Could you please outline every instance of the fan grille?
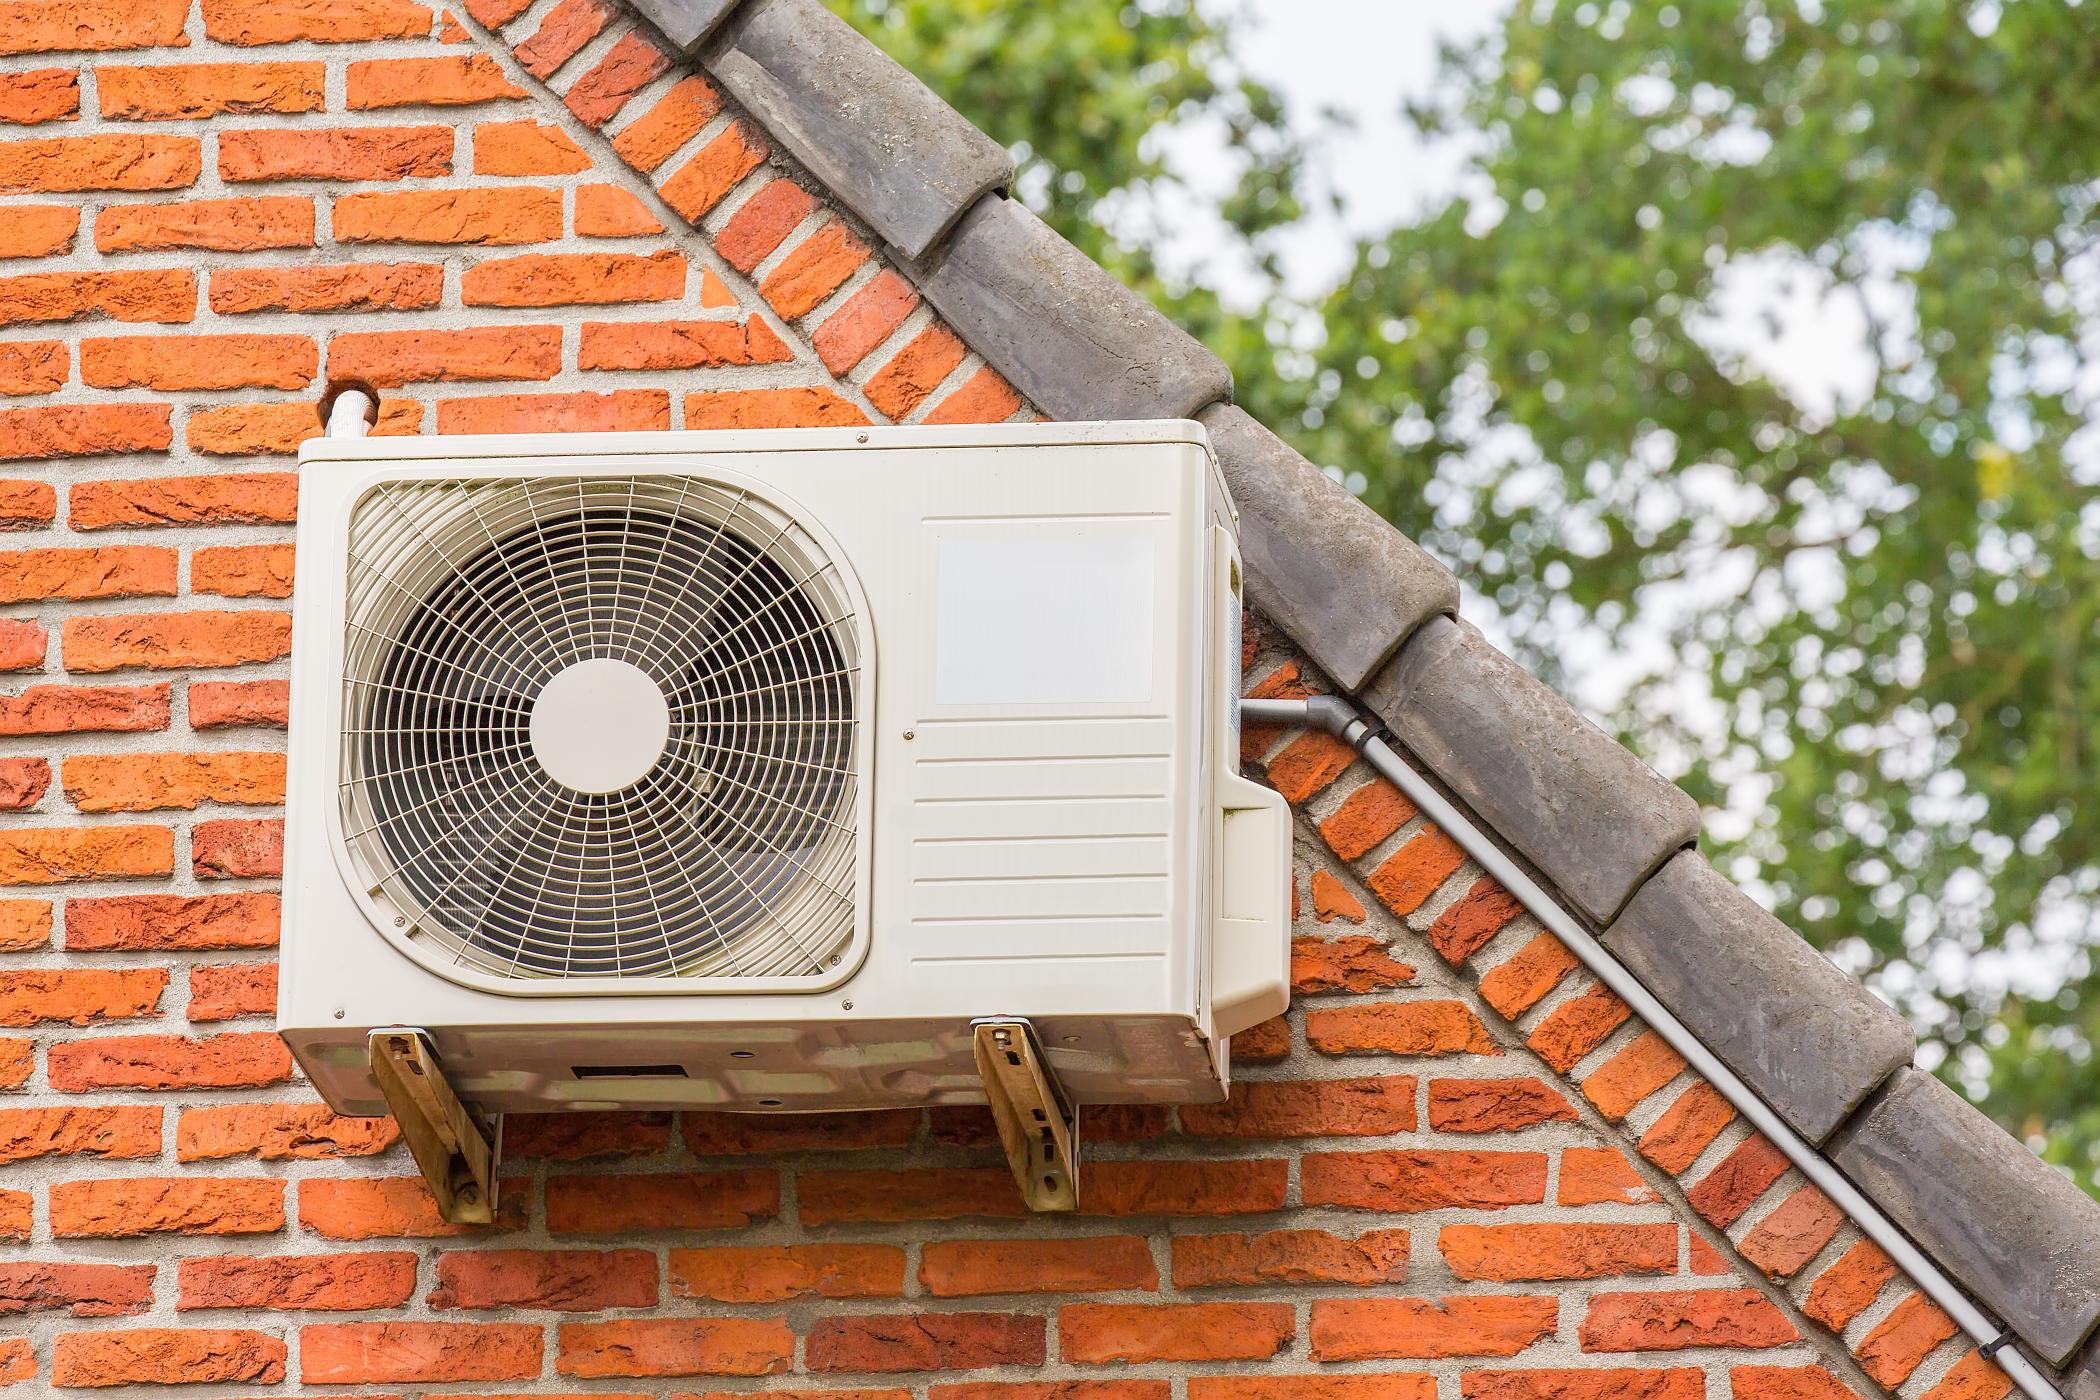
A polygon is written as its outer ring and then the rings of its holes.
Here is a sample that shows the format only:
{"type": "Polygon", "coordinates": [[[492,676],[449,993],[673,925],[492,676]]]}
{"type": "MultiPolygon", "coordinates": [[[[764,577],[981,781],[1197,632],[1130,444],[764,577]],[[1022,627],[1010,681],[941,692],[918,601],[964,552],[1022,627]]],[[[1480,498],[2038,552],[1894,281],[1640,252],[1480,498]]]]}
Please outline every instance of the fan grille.
{"type": "Polygon", "coordinates": [[[855,929],[858,703],[863,628],[835,564],[790,515],[743,489],[694,477],[388,482],[363,497],[350,520],[341,806],[344,838],[366,878],[418,955],[508,979],[819,979],[836,966],[855,929]],[[531,714],[548,681],[579,662],[617,660],[642,670],[662,691],[671,719],[662,753],[638,781],[598,794],[567,787],[535,755],[531,714]]]}

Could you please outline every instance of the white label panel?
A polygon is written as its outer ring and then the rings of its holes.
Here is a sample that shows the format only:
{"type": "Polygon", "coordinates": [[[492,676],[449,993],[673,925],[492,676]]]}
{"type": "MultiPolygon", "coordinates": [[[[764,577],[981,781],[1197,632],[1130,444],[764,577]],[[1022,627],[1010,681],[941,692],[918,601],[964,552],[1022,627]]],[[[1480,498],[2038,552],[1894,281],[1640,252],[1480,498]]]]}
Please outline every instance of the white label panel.
{"type": "Polygon", "coordinates": [[[1150,535],[1063,533],[942,538],[939,548],[934,701],[944,706],[1141,702],[1153,696],[1155,543],[1150,535]]]}

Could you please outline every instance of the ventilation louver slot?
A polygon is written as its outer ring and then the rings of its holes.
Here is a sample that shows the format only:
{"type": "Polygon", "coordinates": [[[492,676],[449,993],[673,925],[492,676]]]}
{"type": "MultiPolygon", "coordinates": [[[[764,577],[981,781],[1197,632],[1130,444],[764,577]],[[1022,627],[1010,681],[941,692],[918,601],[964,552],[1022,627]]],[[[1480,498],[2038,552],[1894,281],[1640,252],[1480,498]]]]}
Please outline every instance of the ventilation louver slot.
{"type": "Polygon", "coordinates": [[[860,672],[865,632],[836,564],[786,512],[738,487],[684,476],[406,482],[377,486],[358,503],[350,523],[341,802],[342,833],[374,899],[417,957],[550,991],[549,980],[656,979],[820,979],[835,969],[855,930],[860,672]]]}

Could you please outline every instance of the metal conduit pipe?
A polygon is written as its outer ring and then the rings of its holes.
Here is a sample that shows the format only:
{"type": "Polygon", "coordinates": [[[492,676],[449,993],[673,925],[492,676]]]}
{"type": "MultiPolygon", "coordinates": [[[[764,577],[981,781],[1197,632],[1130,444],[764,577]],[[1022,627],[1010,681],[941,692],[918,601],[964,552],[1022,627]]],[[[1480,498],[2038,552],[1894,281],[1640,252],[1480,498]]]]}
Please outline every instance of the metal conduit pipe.
{"type": "Polygon", "coordinates": [[[1243,724],[1319,727],[1348,743],[1374,770],[1400,788],[1416,806],[1567,946],[1594,975],[1625,1002],[1869,1237],[2034,1400],[2065,1400],[2055,1385],[2011,1342],[2010,1334],[1986,1314],[1850,1181],[1788,1125],[1533,878],[1402,758],[1346,699],[1325,694],[1303,700],[1242,700],[1238,711],[1243,724]]]}

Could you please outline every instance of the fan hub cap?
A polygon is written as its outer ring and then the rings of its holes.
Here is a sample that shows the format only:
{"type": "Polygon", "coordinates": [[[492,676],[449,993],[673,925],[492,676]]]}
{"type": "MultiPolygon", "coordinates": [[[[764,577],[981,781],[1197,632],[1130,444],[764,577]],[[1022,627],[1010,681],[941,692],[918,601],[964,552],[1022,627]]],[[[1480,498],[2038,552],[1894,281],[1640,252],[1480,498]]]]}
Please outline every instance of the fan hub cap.
{"type": "Polygon", "coordinates": [[[618,659],[597,658],[571,664],[550,678],[531,705],[529,735],[534,758],[554,780],[575,791],[605,795],[632,786],[654,768],[663,755],[670,738],[670,706],[655,679],[639,667],[618,659]]]}

